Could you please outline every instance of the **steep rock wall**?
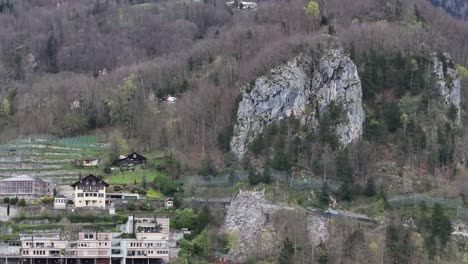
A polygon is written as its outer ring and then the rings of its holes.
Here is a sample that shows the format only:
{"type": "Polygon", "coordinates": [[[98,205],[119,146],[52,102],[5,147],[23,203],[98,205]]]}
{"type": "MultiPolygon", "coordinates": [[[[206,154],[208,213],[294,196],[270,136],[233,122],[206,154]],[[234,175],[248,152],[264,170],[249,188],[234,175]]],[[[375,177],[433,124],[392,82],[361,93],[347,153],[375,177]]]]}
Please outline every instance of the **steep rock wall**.
{"type": "Polygon", "coordinates": [[[435,87],[440,97],[442,102],[446,104],[453,104],[458,107],[459,107],[461,95],[461,83],[459,75],[457,71],[454,66],[454,63],[452,59],[449,54],[443,53],[445,54],[433,54],[432,59],[433,71],[433,75],[435,79],[435,87]]]}
{"type": "Polygon", "coordinates": [[[245,192],[240,192],[232,202],[227,212],[224,227],[226,232],[232,234],[234,238],[229,253],[229,258],[236,262],[245,262],[247,258],[254,255],[268,257],[273,257],[277,255],[281,248],[284,238],[284,230],[294,228],[300,225],[289,222],[285,215],[304,214],[305,218],[299,218],[299,220],[305,227],[303,233],[307,240],[307,244],[316,247],[322,242],[327,240],[329,236],[327,222],[315,215],[307,215],[299,209],[282,205],[272,204],[268,202],[263,191],[249,191],[245,192]]]}
{"type": "Polygon", "coordinates": [[[364,120],[364,112],[361,104],[362,98],[361,82],[355,65],[348,56],[344,55],[343,49],[330,49],[315,63],[310,56],[297,56],[284,65],[272,70],[269,75],[263,76],[257,79],[254,86],[243,91],[243,98],[239,105],[237,116],[237,122],[234,129],[234,134],[231,144],[231,149],[238,158],[242,158],[245,154],[247,145],[261,133],[268,124],[292,116],[298,117],[304,123],[309,124],[311,128],[316,128],[318,123],[317,116],[322,112],[333,102],[342,105],[346,117],[344,122],[337,126],[336,131],[341,144],[347,144],[361,136],[362,132],[362,124],[364,120]]]}

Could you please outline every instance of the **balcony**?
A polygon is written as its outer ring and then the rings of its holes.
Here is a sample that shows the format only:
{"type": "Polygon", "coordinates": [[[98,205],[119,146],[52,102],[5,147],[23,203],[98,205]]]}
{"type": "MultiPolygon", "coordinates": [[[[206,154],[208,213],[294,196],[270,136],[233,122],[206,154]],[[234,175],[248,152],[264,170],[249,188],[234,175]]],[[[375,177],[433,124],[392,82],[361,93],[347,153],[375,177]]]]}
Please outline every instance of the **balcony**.
{"type": "Polygon", "coordinates": [[[112,242],[112,247],[120,247],[121,246],[121,242],[119,241],[117,242],[112,242]]]}

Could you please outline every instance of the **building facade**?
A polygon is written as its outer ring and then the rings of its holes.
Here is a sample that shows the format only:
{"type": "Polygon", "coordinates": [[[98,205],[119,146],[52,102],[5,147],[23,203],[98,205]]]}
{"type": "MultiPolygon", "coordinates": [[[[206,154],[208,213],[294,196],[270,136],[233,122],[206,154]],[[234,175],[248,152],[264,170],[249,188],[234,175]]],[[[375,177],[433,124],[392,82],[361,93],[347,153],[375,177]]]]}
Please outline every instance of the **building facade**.
{"type": "Polygon", "coordinates": [[[115,166],[123,167],[132,166],[145,163],[147,162],[147,158],[135,152],[133,152],[127,156],[113,161],[112,165],[115,166]]]}
{"type": "Polygon", "coordinates": [[[74,189],[74,204],[76,208],[84,207],[95,208],[105,208],[106,204],[106,189],[109,185],[101,179],[93,175],[88,175],[71,185],[74,189]]]}
{"type": "Polygon", "coordinates": [[[0,198],[6,197],[24,199],[28,200],[37,199],[47,196],[52,196],[54,192],[56,185],[53,181],[37,178],[32,177],[27,175],[18,176],[0,180],[0,198]]]}
{"type": "Polygon", "coordinates": [[[99,159],[97,158],[86,158],[82,159],[78,159],[74,160],[73,164],[76,166],[91,167],[97,167],[99,164],[99,159]]]}
{"type": "Polygon", "coordinates": [[[65,209],[67,208],[67,204],[68,200],[65,195],[56,195],[54,199],[54,209],[65,209]]]}
{"type": "Polygon", "coordinates": [[[80,232],[76,235],[70,235],[65,236],[59,233],[25,234],[20,235],[20,241],[11,241],[9,245],[5,245],[4,250],[0,246],[0,263],[12,264],[126,264],[163,264],[169,261],[170,252],[177,252],[176,242],[170,232],[168,218],[142,217],[134,218],[130,216],[126,225],[123,233],[118,233],[87,231],[80,232]],[[8,263],[4,262],[4,259],[9,261],[8,263]],[[136,232],[129,232],[136,229],[136,232]]]}

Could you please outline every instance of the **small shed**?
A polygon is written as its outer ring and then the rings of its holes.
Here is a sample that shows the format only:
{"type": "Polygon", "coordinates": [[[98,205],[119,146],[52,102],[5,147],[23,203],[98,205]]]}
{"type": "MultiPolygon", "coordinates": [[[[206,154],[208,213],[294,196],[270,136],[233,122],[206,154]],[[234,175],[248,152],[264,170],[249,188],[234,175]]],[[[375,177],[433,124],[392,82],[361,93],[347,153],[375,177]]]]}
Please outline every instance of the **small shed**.
{"type": "Polygon", "coordinates": [[[174,205],[174,199],[172,198],[166,198],[165,201],[165,207],[168,208],[172,208],[174,205]]]}

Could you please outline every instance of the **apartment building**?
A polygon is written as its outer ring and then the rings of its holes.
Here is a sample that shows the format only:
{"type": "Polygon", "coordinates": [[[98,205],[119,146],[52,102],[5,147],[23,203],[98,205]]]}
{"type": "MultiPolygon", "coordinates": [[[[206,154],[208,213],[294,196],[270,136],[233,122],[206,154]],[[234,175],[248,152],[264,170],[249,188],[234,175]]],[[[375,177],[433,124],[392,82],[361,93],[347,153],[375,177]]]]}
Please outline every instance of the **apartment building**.
{"type": "Polygon", "coordinates": [[[13,177],[9,178],[0,180],[0,198],[7,197],[12,198],[16,198],[29,200],[38,199],[45,196],[53,196],[53,191],[56,185],[53,181],[37,178],[32,177],[27,175],[20,175],[13,177]]]}
{"type": "Polygon", "coordinates": [[[1,242],[0,243],[0,264],[20,264],[21,262],[21,245],[20,241],[3,241],[1,242]]]}
{"type": "Polygon", "coordinates": [[[105,208],[106,204],[106,189],[109,185],[101,179],[93,175],[88,175],[71,185],[74,189],[74,206],[77,208],[83,207],[100,208],[105,208]]]}
{"type": "Polygon", "coordinates": [[[137,217],[129,216],[125,227],[126,233],[134,234],[135,238],[128,239],[122,238],[115,238],[112,247],[112,264],[157,264],[169,261],[169,255],[170,247],[176,247],[175,241],[170,242],[170,237],[169,218],[147,217],[137,217]]]}
{"type": "Polygon", "coordinates": [[[24,264],[163,264],[169,262],[170,251],[176,249],[176,242],[171,239],[168,218],[157,218],[153,217],[137,218],[130,216],[125,227],[125,232],[118,233],[87,231],[79,232],[77,236],[73,237],[65,236],[59,233],[31,234],[24,234],[20,235],[20,241],[16,242],[15,255],[5,247],[5,259],[10,261],[3,261],[2,252],[0,247],[0,264],[19,264],[20,261],[24,264]]]}

